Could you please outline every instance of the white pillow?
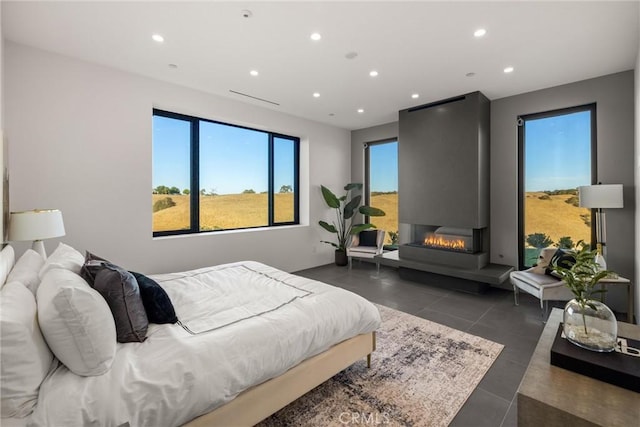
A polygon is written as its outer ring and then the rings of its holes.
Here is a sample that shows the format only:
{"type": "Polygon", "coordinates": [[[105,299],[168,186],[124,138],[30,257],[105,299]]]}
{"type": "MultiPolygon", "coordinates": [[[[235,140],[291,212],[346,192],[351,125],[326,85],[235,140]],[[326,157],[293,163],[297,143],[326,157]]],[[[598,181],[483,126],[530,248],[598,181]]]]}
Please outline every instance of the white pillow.
{"type": "Polygon", "coordinates": [[[47,272],[53,269],[64,269],[69,270],[79,275],[82,266],[84,263],[84,256],[79,252],[73,248],[63,243],[60,243],[56,249],[46,260],[39,273],[39,276],[42,281],[47,272]]]}
{"type": "Polygon", "coordinates": [[[21,283],[25,286],[35,295],[38,287],[40,283],[39,272],[45,262],[43,257],[32,249],[28,249],[18,260],[9,274],[7,278],[7,282],[17,281],[21,283]]]}
{"type": "Polygon", "coordinates": [[[15,260],[15,256],[14,249],[8,245],[0,251],[0,290],[5,283],[8,275],[14,265],[15,260]]]}
{"type": "Polygon", "coordinates": [[[0,292],[0,319],[1,341],[0,351],[1,359],[0,378],[1,410],[3,417],[25,417],[31,413],[37,402],[38,392],[40,385],[49,371],[53,359],[53,355],[44,340],[39,327],[36,314],[37,310],[36,303],[34,296],[25,286],[18,282],[8,282],[0,292]]]}
{"type": "Polygon", "coordinates": [[[76,274],[66,269],[55,268],[49,271],[44,277],[37,291],[38,316],[41,329],[46,341],[56,357],[77,375],[86,376],[101,375],[109,370],[116,354],[116,331],[114,319],[104,298],[88,285],[86,281],[76,274]]]}

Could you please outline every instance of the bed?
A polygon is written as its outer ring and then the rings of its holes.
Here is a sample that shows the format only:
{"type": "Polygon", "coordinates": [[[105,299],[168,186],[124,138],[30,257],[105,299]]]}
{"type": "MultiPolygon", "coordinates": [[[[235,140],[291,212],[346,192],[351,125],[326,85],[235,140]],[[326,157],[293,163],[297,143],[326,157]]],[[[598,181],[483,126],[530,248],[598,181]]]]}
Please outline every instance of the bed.
{"type": "Polygon", "coordinates": [[[108,353],[117,332],[104,330],[104,306],[90,286],[78,274],[86,258],[65,244],[40,264],[28,250],[13,267],[13,261],[3,261],[12,250],[9,246],[0,253],[0,283],[5,283],[0,293],[2,324],[2,409],[2,425],[88,425],[111,426],[167,425],[171,426],[254,425],[358,360],[369,357],[375,348],[375,331],[381,322],[375,305],[352,293],[320,282],[290,274],[260,263],[249,261],[213,266],[185,272],[149,276],[171,299],[178,322],[165,324],[149,323],[143,342],[116,343],[111,360],[94,356],[108,353]],[[66,287],[74,291],[67,294],[79,299],[79,329],[87,329],[85,339],[94,340],[92,351],[73,349],[74,344],[56,342],[54,323],[71,314],[58,308],[60,289],[66,287]],[[21,299],[31,317],[17,341],[28,337],[29,353],[41,355],[37,360],[19,360],[9,352],[16,346],[8,329],[11,308],[21,299]],[[38,274],[37,279],[15,271],[27,253],[38,274]],[[10,383],[24,374],[29,380],[19,382],[26,390],[13,390],[10,383]],[[47,309],[55,305],[54,317],[47,309]]]}

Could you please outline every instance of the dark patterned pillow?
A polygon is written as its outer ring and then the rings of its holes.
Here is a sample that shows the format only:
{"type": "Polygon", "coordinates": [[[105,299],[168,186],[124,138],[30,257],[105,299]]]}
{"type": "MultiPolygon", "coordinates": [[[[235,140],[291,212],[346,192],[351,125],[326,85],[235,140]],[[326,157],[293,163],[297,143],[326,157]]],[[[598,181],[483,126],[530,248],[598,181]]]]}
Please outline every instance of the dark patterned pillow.
{"type": "Polygon", "coordinates": [[[145,310],[140,294],[139,286],[134,276],[122,268],[106,262],[102,262],[102,268],[95,272],[93,287],[105,298],[114,318],[118,342],[141,342],[145,340],[149,322],[145,310]]]}
{"type": "Polygon", "coordinates": [[[139,287],[142,300],[149,322],[159,324],[172,323],[176,323],[178,319],[175,313],[175,310],[171,301],[165,290],[156,282],[152,279],[142,274],[135,272],[130,272],[135,278],[139,287]]]}
{"type": "Polygon", "coordinates": [[[576,261],[574,256],[568,252],[562,249],[557,249],[553,256],[552,256],[548,267],[546,268],[545,273],[552,276],[557,277],[557,276],[551,267],[555,266],[559,266],[566,269],[570,269],[574,265],[576,261]]]}
{"type": "Polygon", "coordinates": [[[89,285],[93,287],[95,276],[103,267],[104,263],[108,263],[109,261],[93,254],[86,250],[85,256],[85,260],[83,265],[80,271],[80,275],[89,285]]]}
{"type": "Polygon", "coordinates": [[[371,230],[367,231],[363,231],[359,233],[359,246],[369,246],[376,247],[377,245],[377,234],[378,234],[377,230],[371,230]]]}

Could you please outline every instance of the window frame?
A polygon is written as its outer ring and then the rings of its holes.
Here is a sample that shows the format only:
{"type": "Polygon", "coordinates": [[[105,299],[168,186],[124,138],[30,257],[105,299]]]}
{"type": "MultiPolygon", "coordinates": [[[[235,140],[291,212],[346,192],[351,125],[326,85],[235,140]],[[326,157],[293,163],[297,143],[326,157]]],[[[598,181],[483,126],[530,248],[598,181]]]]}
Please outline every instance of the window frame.
{"type": "Polygon", "coordinates": [[[159,116],[188,122],[190,126],[190,223],[189,229],[158,231],[153,231],[153,220],[152,224],[152,234],[154,238],[158,237],[221,232],[236,230],[261,229],[300,224],[300,186],[300,138],[293,136],[234,124],[177,113],[156,108],[152,109],[152,117],[159,116]],[[222,229],[220,230],[200,230],[200,141],[199,126],[200,122],[206,122],[264,133],[268,135],[268,188],[267,193],[268,225],[222,229]],[[292,221],[274,222],[274,202],[275,196],[274,179],[274,140],[277,138],[289,140],[293,143],[293,174],[293,201],[294,217],[292,221]]]}
{"type": "MultiPolygon", "coordinates": [[[[364,143],[364,186],[363,190],[364,196],[364,204],[370,206],[371,206],[370,171],[370,147],[372,146],[385,144],[390,143],[395,143],[399,144],[398,137],[394,137],[385,139],[369,142],[364,143]]],[[[370,216],[364,216],[364,222],[370,222],[370,216]]]]}
{"type": "MultiPolygon", "coordinates": [[[[524,156],[525,150],[525,128],[526,120],[532,120],[548,118],[586,111],[590,112],[590,121],[591,179],[591,186],[597,183],[597,103],[590,103],[582,105],[557,109],[536,113],[520,115],[517,116],[518,160],[518,270],[529,268],[524,266],[524,258],[525,238],[524,234],[525,220],[524,216],[525,180],[524,172],[525,160],[524,156]]],[[[595,222],[595,212],[592,208],[591,213],[591,246],[594,247],[594,243],[596,239],[595,222]]]]}

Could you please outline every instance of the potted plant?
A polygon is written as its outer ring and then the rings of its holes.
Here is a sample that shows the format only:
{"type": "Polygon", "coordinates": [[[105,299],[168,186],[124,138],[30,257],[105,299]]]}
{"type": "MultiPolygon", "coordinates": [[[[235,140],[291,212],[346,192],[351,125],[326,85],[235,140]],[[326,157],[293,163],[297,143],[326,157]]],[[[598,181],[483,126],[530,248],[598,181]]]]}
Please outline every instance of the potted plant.
{"type": "Polygon", "coordinates": [[[588,244],[581,241],[578,244],[579,249],[566,251],[576,259],[567,266],[560,263],[551,267],[567,285],[574,295],[574,299],[568,302],[564,309],[563,324],[564,335],[570,342],[587,349],[600,352],[609,352],[615,349],[617,338],[617,322],[614,314],[605,304],[592,298],[593,294],[604,293],[605,289],[594,289],[598,282],[612,272],[601,269],[596,260],[596,250],[592,250],[588,244]]]}
{"type": "Polygon", "coordinates": [[[361,206],[362,195],[358,194],[351,196],[353,190],[362,190],[363,185],[360,183],[350,183],[343,188],[346,192],[342,197],[337,197],[331,190],[321,184],[321,189],[323,197],[327,205],[335,211],[336,220],[330,224],[326,221],[320,220],[319,225],[329,232],[336,234],[337,242],[321,241],[335,247],[335,261],[336,265],[343,266],[347,265],[346,249],[350,235],[355,235],[364,230],[376,227],[371,223],[353,224],[354,215],[358,212],[367,216],[384,216],[385,212],[380,209],[364,205],[361,206]]]}

